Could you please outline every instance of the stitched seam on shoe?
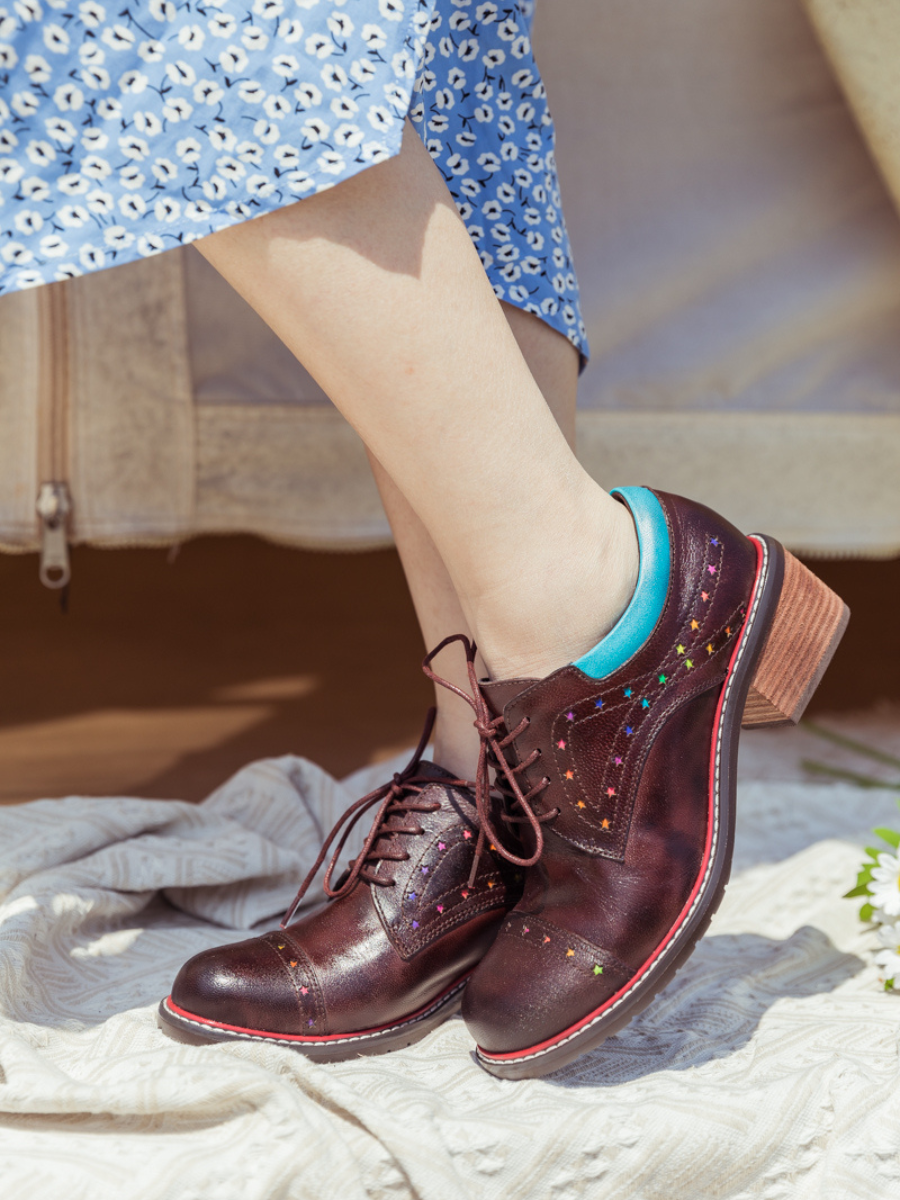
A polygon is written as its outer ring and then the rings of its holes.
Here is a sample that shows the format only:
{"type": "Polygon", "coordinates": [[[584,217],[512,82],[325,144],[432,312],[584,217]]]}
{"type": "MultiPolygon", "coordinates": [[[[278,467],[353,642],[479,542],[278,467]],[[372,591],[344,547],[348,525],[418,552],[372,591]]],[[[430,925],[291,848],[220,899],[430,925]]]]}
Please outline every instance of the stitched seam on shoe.
{"type": "Polygon", "coordinates": [[[317,1039],[314,1035],[300,1037],[291,1039],[264,1033],[238,1032],[225,1028],[219,1024],[204,1022],[183,1016],[179,1013],[172,1013],[179,1021],[207,1030],[215,1028],[225,1035],[235,1040],[262,1040],[293,1047],[301,1047],[305,1044],[317,1044],[325,1046],[333,1046],[389,1034],[426,1018],[456,995],[467,984],[468,976],[436,1000],[429,1008],[412,1018],[405,1018],[392,1025],[374,1032],[366,1031],[341,1037],[330,1036],[317,1039]]]}
{"type": "Polygon", "coordinates": [[[664,959],[668,959],[680,944],[681,937],[691,918],[705,896],[716,855],[719,831],[719,799],[721,792],[721,759],[722,739],[726,713],[734,680],[755,622],[768,576],[769,548],[766,540],[753,538],[754,543],[762,548],[762,562],[758,575],[752,607],[746,618],[742,641],[737,653],[732,670],[725,683],[725,690],[719,724],[716,734],[715,765],[715,793],[713,835],[708,863],[696,897],[667,944],[640,975],[636,976],[626,991],[612,1004],[602,1010],[590,1021],[543,1049],[520,1055],[504,1056],[493,1056],[479,1048],[475,1051],[484,1061],[515,1064],[539,1058],[558,1049],[580,1035],[613,1012],[629,999],[635,989],[664,959]]]}

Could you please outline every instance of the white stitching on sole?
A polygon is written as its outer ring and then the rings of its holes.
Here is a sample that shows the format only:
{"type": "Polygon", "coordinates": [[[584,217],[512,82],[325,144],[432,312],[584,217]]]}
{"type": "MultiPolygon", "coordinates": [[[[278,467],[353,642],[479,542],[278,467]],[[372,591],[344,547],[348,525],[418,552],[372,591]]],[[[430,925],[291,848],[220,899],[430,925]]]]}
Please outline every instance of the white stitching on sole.
{"type": "Polygon", "coordinates": [[[377,1031],[353,1034],[340,1038],[330,1037],[319,1040],[300,1040],[300,1037],[290,1039],[262,1033],[238,1032],[224,1028],[222,1026],[193,1019],[174,1012],[169,1006],[167,998],[162,1005],[178,1024],[188,1024],[205,1031],[215,1030],[219,1035],[236,1040],[260,1040],[301,1049],[305,1046],[324,1048],[376,1038],[413,1026],[436,1011],[461,991],[468,980],[468,976],[423,1012],[412,1018],[408,1018],[396,1024],[377,1031]]]}
{"type": "Polygon", "coordinates": [[[592,1028],[598,1021],[603,1020],[628,1000],[637,986],[645,980],[680,946],[681,937],[697,907],[703,899],[716,856],[719,828],[721,759],[722,737],[731,690],[754,624],[768,574],[769,548],[764,539],[751,535],[748,539],[761,546],[763,555],[753,603],[744,626],[744,636],[726,685],[716,742],[713,833],[711,849],[707,868],[694,902],[666,947],[641,975],[635,977],[628,989],[614,1004],[600,1013],[591,1021],[548,1047],[512,1058],[494,1057],[476,1047],[476,1056],[486,1063],[499,1066],[507,1065],[512,1066],[552,1053],[592,1028]]]}

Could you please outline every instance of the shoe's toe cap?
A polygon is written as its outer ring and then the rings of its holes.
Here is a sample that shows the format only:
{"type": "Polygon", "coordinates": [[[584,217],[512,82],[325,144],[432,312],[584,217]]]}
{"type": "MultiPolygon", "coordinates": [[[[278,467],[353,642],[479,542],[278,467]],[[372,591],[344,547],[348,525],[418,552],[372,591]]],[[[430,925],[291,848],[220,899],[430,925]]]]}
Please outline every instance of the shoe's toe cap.
{"type": "Polygon", "coordinates": [[[322,1014],[315,1012],[315,997],[318,990],[307,979],[305,993],[291,974],[289,967],[267,937],[258,937],[232,945],[204,951],[190,959],[180,970],[171,992],[172,1004],[189,1015],[240,1030],[263,1033],[314,1034],[321,1032],[322,1014]]]}
{"type": "Polygon", "coordinates": [[[513,913],[493,945],[468,982],[461,1011],[468,1028],[481,1050],[501,1055],[529,1049],[558,1036],[604,1005],[627,978],[628,970],[580,938],[550,924],[513,913]]]}

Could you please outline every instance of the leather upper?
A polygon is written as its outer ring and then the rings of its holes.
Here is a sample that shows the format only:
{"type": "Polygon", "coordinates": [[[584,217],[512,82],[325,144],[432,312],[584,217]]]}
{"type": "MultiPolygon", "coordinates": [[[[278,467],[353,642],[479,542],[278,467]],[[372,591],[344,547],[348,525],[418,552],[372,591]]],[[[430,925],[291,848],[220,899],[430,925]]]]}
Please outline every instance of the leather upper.
{"type": "Polygon", "coordinates": [[[415,796],[419,806],[434,805],[433,810],[389,817],[372,848],[373,876],[385,878],[382,886],[359,877],[349,891],[284,928],[234,945],[202,952],[184,965],[173,986],[172,999],[177,1006],[197,1016],[246,1030],[314,1036],[376,1029],[406,1016],[428,1004],[475,965],[490,946],[505,913],[521,891],[521,873],[486,847],[471,888],[468,883],[478,831],[471,793],[440,768],[423,760],[416,771],[432,779],[415,796]],[[398,846],[409,855],[405,860],[378,859],[379,853],[396,854],[398,846]]]}
{"type": "MultiPolygon", "coordinates": [[[[757,548],[731,525],[701,505],[657,492],[669,524],[672,552],[669,590],[661,618],[647,642],[629,661],[602,680],[593,679],[571,664],[542,680],[483,683],[481,693],[507,730],[522,729],[507,749],[508,762],[520,764],[537,749],[539,755],[519,776],[522,792],[547,782],[531,805],[543,820],[544,850],[539,862],[527,871],[524,893],[467,988],[462,1011],[481,1048],[494,1053],[510,1052],[547,1040],[599,1007],[631,978],[666,937],[694,889],[705,852],[710,808],[710,760],[720,692],[744,620],[757,569],[757,548]]],[[[527,825],[521,825],[523,840],[533,836],[527,825]]]]}

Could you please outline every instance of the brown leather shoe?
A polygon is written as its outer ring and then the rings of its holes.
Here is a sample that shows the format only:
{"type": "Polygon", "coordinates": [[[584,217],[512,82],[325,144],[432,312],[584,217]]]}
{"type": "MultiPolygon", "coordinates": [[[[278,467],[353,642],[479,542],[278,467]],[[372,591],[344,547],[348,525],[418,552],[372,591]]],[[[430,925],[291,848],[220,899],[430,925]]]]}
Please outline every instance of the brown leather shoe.
{"type": "MultiPolygon", "coordinates": [[[[797,719],[843,632],[848,614],[842,602],[771,538],[744,535],[708,509],[678,497],[653,492],[661,506],[660,527],[641,536],[642,574],[647,544],[659,533],[666,543],[668,579],[648,634],[633,654],[606,673],[590,672],[596,653],[541,679],[477,683],[473,647],[467,647],[477,724],[502,788],[517,810],[528,868],[523,896],[467,985],[462,1013],[477,1042],[477,1061],[495,1076],[521,1078],[546,1074],[599,1044],[644,1007],[686,960],[720,902],[730,869],[734,821],[736,752],[741,723],[770,724],[797,719]]],[[[479,776],[476,802],[483,807],[487,793],[486,767],[479,776]]],[[[636,600],[653,608],[653,598],[639,578],[636,600]]],[[[629,499],[640,537],[643,526],[629,499]]],[[[488,820],[488,836],[501,844],[488,820]]]]}
{"type": "Polygon", "coordinates": [[[408,766],[390,782],[352,805],[335,827],[279,931],[198,954],[183,967],[159,1013],[166,1022],[207,1040],[254,1039],[291,1045],[317,1061],[332,1061],[397,1049],[417,1041],[459,1008],[461,995],[471,971],[490,946],[506,912],[521,892],[521,872],[490,849],[473,863],[480,825],[469,786],[420,756],[430,735],[432,713],[419,747],[408,766]],[[342,823],[350,819],[324,877],[329,904],[291,924],[296,907],[342,823]],[[362,851],[332,889],[331,878],[349,831],[364,812],[378,804],[378,811],[362,851]]]}

